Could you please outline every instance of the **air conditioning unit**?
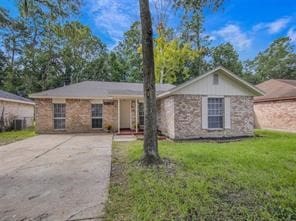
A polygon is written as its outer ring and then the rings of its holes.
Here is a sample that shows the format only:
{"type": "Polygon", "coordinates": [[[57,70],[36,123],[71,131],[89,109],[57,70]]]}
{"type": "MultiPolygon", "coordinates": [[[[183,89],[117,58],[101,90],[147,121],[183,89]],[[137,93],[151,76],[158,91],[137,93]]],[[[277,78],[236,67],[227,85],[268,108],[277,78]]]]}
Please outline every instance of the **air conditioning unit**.
{"type": "Polygon", "coordinates": [[[25,124],[24,120],[20,119],[14,119],[13,122],[13,126],[14,130],[20,130],[24,129],[25,125],[25,124]]]}

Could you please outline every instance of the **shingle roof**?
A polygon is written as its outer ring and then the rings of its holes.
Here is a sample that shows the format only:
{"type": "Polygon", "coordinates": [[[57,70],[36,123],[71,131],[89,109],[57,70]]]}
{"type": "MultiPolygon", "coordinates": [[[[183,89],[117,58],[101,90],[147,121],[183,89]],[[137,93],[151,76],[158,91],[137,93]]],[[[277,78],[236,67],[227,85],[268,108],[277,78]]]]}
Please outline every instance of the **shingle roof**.
{"type": "Polygon", "coordinates": [[[0,100],[14,100],[16,102],[25,102],[34,104],[32,103],[35,103],[31,100],[17,95],[1,90],[0,91],[0,100]]]}
{"type": "MultiPolygon", "coordinates": [[[[35,98],[40,98],[45,97],[43,98],[53,97],[57,98],[61,97],[65,98],[69,97],[82,98],[96,97],[117,96],[124,96],[139,95],[143,95],[143,84],[141,83],[112,82],[92,81],[86,81],[82,82],[65,86],[37,93],[31,94],[30,97],[35,98]]],[[[156,91],[158,94],[166,91],[176,86],[169,84],[156,84],[156,91]]]]}
{"type": "Polygon", "coordinates": [[[266,81],[257,85],[258,88],[265,92],[265,96],[261,96],[255,97],[255,102],[270,100],[279,100],[292,98],[296,98],[296,80],[290,80],[276,79],[273,79],[266,81]]]}
{"type": "Polygon", "coordinates": [[[291,85],[295,87],[296,87],[296,80],[287,80],[281,79],[277,79],[277,80],[291,85]]]}

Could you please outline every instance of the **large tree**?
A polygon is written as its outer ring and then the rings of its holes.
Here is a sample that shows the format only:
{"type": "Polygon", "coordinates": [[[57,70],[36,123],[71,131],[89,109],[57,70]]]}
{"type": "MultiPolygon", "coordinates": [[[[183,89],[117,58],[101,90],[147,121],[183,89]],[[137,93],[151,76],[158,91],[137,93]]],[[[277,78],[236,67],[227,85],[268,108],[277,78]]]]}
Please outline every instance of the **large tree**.
{"type": "Polygon", "coordinates": [[[191,75],[198,76],[208,69],[209,67],[207,63],[206,59],[210,52],[209,47],[210,43],[209,36],[204,33],[204,25],[203,27],[204,19],[204,9],[208,8],[214,11],[218,10],[223,4],[224,0],[173,0],[175,9],[180,9],[184,14],[182,20],[182,37],[184,41],[191,44],[195,49],[199,51],[200,56],[196,57],[195,61],[191,67],[191,75]]]}
{"type": "Polygon", "coordinates": [[[177,84],[182,83],[189,78],[190,74],[190,65],[194,62],[195,58],[199,56],[198,52],[192,48],[189,44],[181,42],[179,38],[176,38],[171,40],[164,34],[160,34],[155,40],[154,54],[155,62],[155,74],[157,83],[168,83],[177,84]]]}
{"type": "Polygon", "coordinates": [[[1,35],[0,42],[4,52],[2,61],[4,69],[2,67],[1,88],[19,94],[25,95],[34,92],[64,85],[66,83],[75,83],[84,80],[111,80],[107,51],[105,45],[95,36],[91,32],[89,28],[74,20],[79,8],[80,0],[46,0],[42,1],[34,0],[17,0],[19,11],[19,17],[10,18],[7,11],[0,9],[0,16],[1,35]]]}
{"type": "MultiPolygon", "coordinates": [[[[138,49],[141,47],[141,25],[139,21],[133,23],[128,31],[124,33],[124,37],[122,41],[120,41],[118,45],[114,51],[116,53],[111,56],[111,62],[115,63],[115,54],[117,58],[116,63],[121,63],[120,65],[122,69],[123,74],[121,75],[121,79],[117,79],[121,81],[136,82],[143,82],[142,67],[142,56],[138,49]]],[[[112,66],[109,67],[112,68],[112,66]]],[[[118,66],[115,67],[118,68],[118,66]]],[[[115,71],[116,74],[116,70],[115,71]]]]}
{"type": "Polygon", "coordinates": [[[139,0],[140,6],[140,10],[142,33],[142,45],[143,63],[144,89],[144,128],[144,155],[142,161],[145,164],[150,164],[159,163],[160,159],[158,151],[157,132],[156,99],[155,82],[154,67],[153,44],[153,35],[151,17],[149,5],[149,0],[139,0]]]}
{"type": "Polygon", "coordinates": [[[283,79],[296,79],[296,56],[294,46],[291,41],[288,37],[284,37],[275,40],[265,51],[259,53],[251,63],[252,71],[256,76],[257,81],[261,82],[267,80],[274,78],[283,79]]]}
{"type": "MultiPolygon", "coordinates": [[[[90,69],[87,70],[90,73],[86,73],[87,68],[89,63],[93,63],[94,59],[99,63],[105,59],[98,59],[102,56],[106,57],[106,49],[105,45],[101,41],[101,40],[94,36],[91,31],[88,27],[83,25],[79,22],[71,22],[61,27],[57,30],[60,34],[60,39],[64,41],[63,48],[61,51],[61,57],[64,69],[64,80],[70,83],[76,83],[84,80],[95,79],[91,75],[90,69]]],[[[103,64],[99,67],[103,68],[103,64]]]]}
{"type": "Polygon", "coordinates": [[[211,63],[213,67],[222,66],[223,66],[231,71],[236,74],[240,76],[242,76],[242,72],[243,66],[239,58],[239,56],[232,45],[233,44],[228,43],[224,43],[215,47],[212,49],[211,58],[212,58],[211,63]]]}

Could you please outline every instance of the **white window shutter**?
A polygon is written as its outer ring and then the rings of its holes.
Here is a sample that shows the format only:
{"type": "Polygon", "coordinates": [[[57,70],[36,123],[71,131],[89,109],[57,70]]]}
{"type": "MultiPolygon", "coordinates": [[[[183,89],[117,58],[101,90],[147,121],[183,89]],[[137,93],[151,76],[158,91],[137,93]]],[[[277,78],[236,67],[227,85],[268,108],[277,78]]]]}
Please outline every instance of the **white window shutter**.
{"type": "Polygon", "coordinates": [[[202,96],[202,129],[208,129],[208,98],[206,96],[202,96]]]}
{"type": "Polygon", "coordinates": [[[224,118],[225,116],[225,129],[230,129],[231,127],[231,117],[230,112],[231,106],[230,101],[230,97],[225,97],[224,100],[224,107],[225,105],[224,110],[225,114],[224,118]]]}

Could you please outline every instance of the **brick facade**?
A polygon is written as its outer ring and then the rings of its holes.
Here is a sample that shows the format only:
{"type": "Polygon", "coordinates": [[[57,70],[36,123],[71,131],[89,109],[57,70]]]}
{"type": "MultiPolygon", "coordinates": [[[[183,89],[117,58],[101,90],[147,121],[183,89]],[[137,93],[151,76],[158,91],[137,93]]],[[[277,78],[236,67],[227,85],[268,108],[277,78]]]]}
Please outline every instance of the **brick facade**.
{"type": "Polygon", "coordinates": [[[50,99],[37,99],[35,100],[36,108],[36,131],[39,133],[46,133],[53,132],[53,121],[52,100],[50,99]]]}
{"type": "Polygon", "coordinates": [[[271,101],[265,102],[256,102],[254,105],[256,127],[258,128],[275,129],[280,129],[290,131],[296,131],[296,101],[295,99],[293,100],[271,101]]]}
{"type": "Polygon", "coordinates": [[[158,121],[159,129],[163,134],[173,139],[189,139],[213,137],[224,137],[247,136],[252,136],[253,134],[254,121],[253,108],[253,101],[252,97],[244,96],[230,96],[230,103],[231,129],[213,130],[202,129],[201,102],[201,96],[195,95],[175,95],[164,99],[160,100],[158,105],[159,115],[158,121]]]}
{"type": "Polygon", "coordinates": [[[103,107],[103,129],[96,129],[92,128],[91,123],[91,100],[73,99],[66,99],[66,128],[63,130],[55,130],[53,127],[53,106],[52,99],[36,99],[36,129],[38,133],[70,133],[93,132],[98,132],[105,131],[110,124],[113,130],[117,130],[117,101],[113,102],[104,102],[103,107]]]}
{"type": "Polygon", "coordinates": [[[175,129],[174,123],[175,123],[174,101],[174,96],[170,96],[170,97],[165,98],[157,101],[157,108],[158,112],[157,114],[158,130],[160,130],[162,134],[163,134],[168,137],[172,137],[171,138],[175,137],[175,129]]]}
{"type": "MultiPolygon", "coordinates": [[[[230,101],[231,105],[230,109],[231,123],[231,129],[215,130],[210,130],[202,129],[201,102],[201,96],[195,95],[174,95],[169,97],[164,98],[157,101],[157,115],[158,129],[165,135],[173,139],[189,139],[205,137],[222,137],[249,136],[253,135],[253,101],[252,97],[244,96],[231,96],[230,101]]],[[[107,100],[103,102],[103,129],[95,129],[91,128],[91,101],[80,99],[66,99],[66,126],[65,130],[54,130],[53,125],[53,104],[51,99],[36,99],[36,126],[38,133],[47,133],[66,132],[70,133],[83,132],[91,132],[104,131],[109,125],[112,126],[112,131],[118,131],[118,101],[107,100]]],[[[132,130],[136,128],[136,104],[135,100],[131,100],[130,125],[132,130]]]]}

